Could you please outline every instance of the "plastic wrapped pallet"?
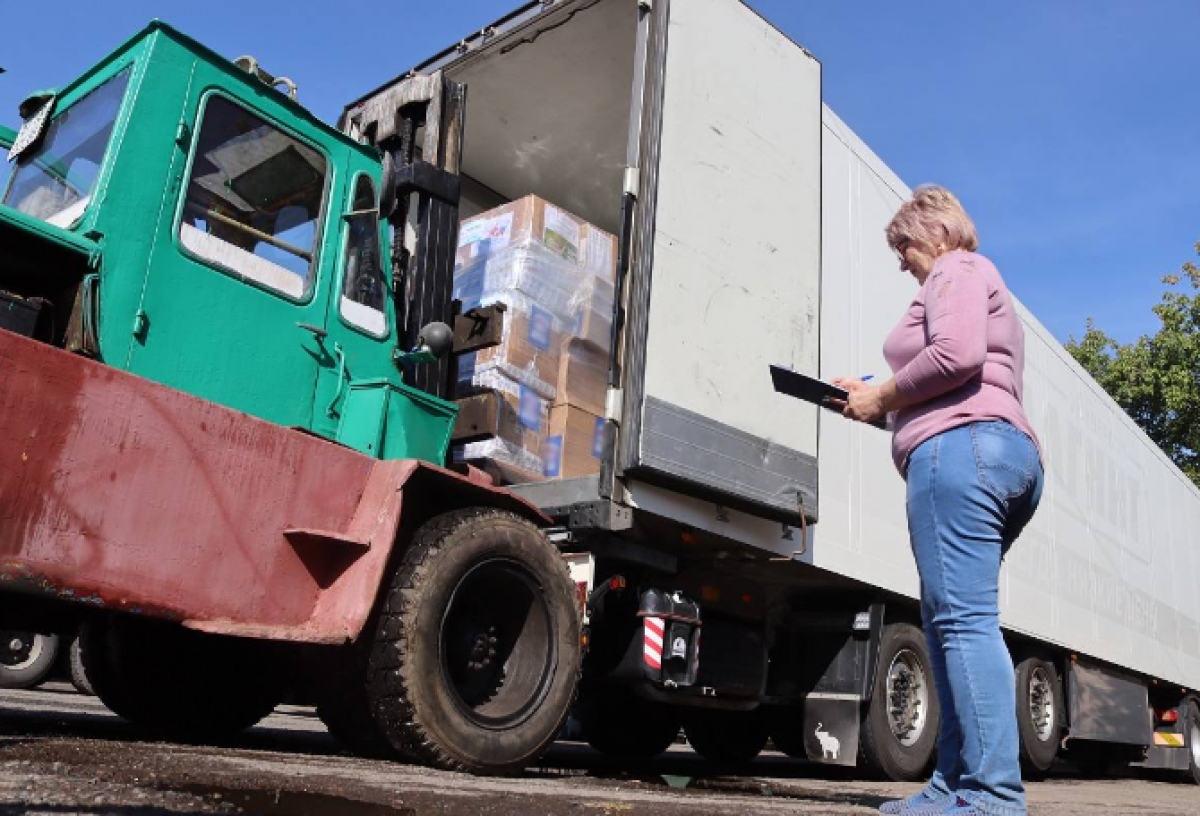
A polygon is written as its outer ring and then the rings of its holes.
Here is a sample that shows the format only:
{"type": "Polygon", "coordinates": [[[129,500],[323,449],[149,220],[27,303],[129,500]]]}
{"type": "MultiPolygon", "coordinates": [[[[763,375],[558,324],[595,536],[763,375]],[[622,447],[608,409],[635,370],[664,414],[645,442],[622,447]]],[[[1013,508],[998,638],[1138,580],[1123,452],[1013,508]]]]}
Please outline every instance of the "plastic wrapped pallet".
{"type": "Polygon", "coordinates": [[[562,346],[568,334],[566,322],[518,290],[511,290],[482,303],[502,301],[507,305],[500,345],[460,356],[457,362],[457,393],[462,396],[488,388],[486,380],[490,374],[498,373],[533,390],[546,399],[554,399],[562,346]]]}
{"type": "MultiPolygon", "coordinates": [[[[615,269],[615,238],[542,199],[530,196],[467,219],[461,226],[453,295],[467,309],[503,301],[507,307],[500,345],[458,358],[457,390],[460,397],[492,389],[504,395],[510,409],[499,412],[495,437],[465,445],[455,453],[456,458],[499,471],[504,480],[541,478],[545,468],[549,407],[562,387],[565,393],[579,391],[595,415],[602,414],[612,305],[612,282],[615,269]],[[525,417],[525,425],[516,433],[509,415],[525,417]],[[540,416],[535,434],[533,415],[540,416]]],[[[562,463],[552,456],[555,474],[562,463]]]]}
{"type": "Polygon", "coordinates": [[[548,431],[548,402],[532,389],[493,370],[480,375],[480,386],[484,389],[494,391],[500,399],[496,435],[488,439],[467,443],[454,450],[454,460],[462,462],[474,462],[482,460],[492,460],[506,463],[528,474],[533,478],[539,478],[543,470],[543,447],[548,431]]]}
{"type": "Polygon", "coordinates": [[[500,301],[508,305],[501,345],[459,358],[458,392],[465,395],[480,389],[479,377],[490,370],[498,370],[550,400],[555,396],[561,347],[581,329],[582,293],[594,291],[596,278],[611,285],[615,267],[615,238],[536,196],[529,196],[466,220],[461,227],[453,294],[465,309],[500,301]]]}

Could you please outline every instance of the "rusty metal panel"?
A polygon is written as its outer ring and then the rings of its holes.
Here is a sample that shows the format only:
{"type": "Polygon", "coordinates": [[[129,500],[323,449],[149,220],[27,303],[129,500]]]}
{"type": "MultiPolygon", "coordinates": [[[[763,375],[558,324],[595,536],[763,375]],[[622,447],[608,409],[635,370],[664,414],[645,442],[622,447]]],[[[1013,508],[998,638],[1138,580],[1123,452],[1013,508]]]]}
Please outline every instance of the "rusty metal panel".
{"type": "Polygon", "coordinates": [[[310,435],[283,428],[13,334],[0,331],[0,591],[40,592],[70,601],[172,619],[199,630],[256,637],[334,643],[356,638],[371,609],[394,546],[406,493],[415,496],[414,511],[428,515],[432,495],[443,509],[473,504],[501,506],[533,519],[547,521],[535,508],[511,494],[417,460],[378,461],[310,435]]]}
{"type": "Polygon", "coordinates": [[[320,591],[318,583],[282,533],[289,528],[344,529],[354,514],[372,469],[372,460],[319,439],[282,428],[6,332],[0,339],[0,580],[116,609],[141,610],[172,618],[253,619],[283,626],[307,622],[320,591]]]}

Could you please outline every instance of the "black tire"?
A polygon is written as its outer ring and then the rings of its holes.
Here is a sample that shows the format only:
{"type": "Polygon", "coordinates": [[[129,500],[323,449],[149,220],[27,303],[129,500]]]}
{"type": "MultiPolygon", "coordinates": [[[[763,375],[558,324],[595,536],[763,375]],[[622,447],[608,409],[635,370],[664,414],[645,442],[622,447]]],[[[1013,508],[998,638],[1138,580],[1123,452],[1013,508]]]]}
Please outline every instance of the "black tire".
{"type": "Polygon", "coordinates": [[[68,663],[69,679],[77,692],[87,695],[94,695],[95,693],[83,661],[83,640],[90,636],[87,632],[91,624],[84,624],[73,636],[68,647],[68,663]]]}
{"type": "Polygon", "coordinates": [[[804,741],[804,735],[802,731],[803,719],[803,711],[800,707],[781,707],[769,710],[766,714],[770,723],[769,730],[771,740],[776,750],[792,758],[807,758],[807,752],[804,741]]]}
{"type": "Polygon", "coordinates": [[[157,735],[186,740],[222,739],[250,727],[268,715],[283,696],[282,685],[263,642],[225,638],[195,632],[173,624],[148,619],[116,616],[96,623],[82,643],[82,664],[98,697],[112,712],[157,735]]]}
{"type": "Polygon", "coordinates": [[[721,764],[738,765],[752,762],[763,749],[768,738],[768,724],[760,711],[732,711],[692,709],[684,713],[684,731],[690,745],[695,751],[707,759],[721,764]]]}
{"type": "Polygon", "coordinates": [[[587,741],[594,749],[611,757],[627,759],[649,759],[666,751],[676,740],[681,726],[677,712],[670,706],[645,700],[629,692],[604,691],[587,700],[585,705],[584,728],[587,741]]]}
{"type": "Polygon", "coordinates": [[[375,717],[368,690],[368,653],[360,643],[337,649],[331,665],[322,664],[318,669],[321,681],[316,691],[316,706],[317,714],[336,741],[355,754],[372,758],[392,758],[397,755],[375,717]]]}
{"type": "Polygon", "coordinates": [[[1029,656],[1020,661],[1016,668],[1016,713],[1020,743],[1020,760],[1027,775],[1043,774],[1050,769],[1058,756],[1061,738],[1061,728],[1064,700],[1060,677],[1053,663],[1037,656],[1029,656]]]}
{"type": "Polygon", "coordinates": [[[16,630],[2,630],[0,634],[0,688],[15,689],[29,689],[41,683],[52,670],[59,651],[59,636],[16,630]]]}
{"type": "Polygon", "coordinates": [[[877,671],[871,699],[863,720],[860,736],[859,755],[864,766],[872,773],[896,781],[914,781],[922,779],[933,761],[940,718],[940,711],[924,636],[919,628],[904,622],[886,625],[882,634],[877,671]]]}
{"type": "Polygon", "coordinates": [[[1189,776],[1193,783],[1200,785],[1200,703],[1195,699],[1190,699],[1180,708],[1182,727],[1189,756],[1189,776]]]}
{"type": "Polygon", "coordinates": [[[369,661],[371,702],[376,721],[394,749],[406,756],[435,767],[479,773],[502,773],[520,770],[540,755],[558,734],[573,701],[581,668],[581,630],[576,591],[564,559],[536,526],[512,513],[490,508],[466,508],[435,517],[418,530],[395,575],[381,611],[369,661]]]}

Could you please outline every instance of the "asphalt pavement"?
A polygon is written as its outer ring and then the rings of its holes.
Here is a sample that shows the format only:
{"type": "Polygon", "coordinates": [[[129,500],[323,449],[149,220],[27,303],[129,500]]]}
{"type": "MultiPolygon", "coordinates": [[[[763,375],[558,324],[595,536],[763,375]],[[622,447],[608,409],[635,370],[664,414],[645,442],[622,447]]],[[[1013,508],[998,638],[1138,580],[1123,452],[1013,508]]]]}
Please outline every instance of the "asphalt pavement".
{"type": "MultiPolygon", "coordinates": [[[[483,778],[349,756],[334,743],[310,709],[286,706],[237,739],[218,745],[189,745],[149,741],[93,698],[75,694],[69,686],[53,684],[34,691],[0,691],[0,816],[169,816],[206,813],[251,814],[266,816],[400,816],[534,814],[581,816],[628,814],[731,816],[754,814],[871,814],[885,800],[914,791],[917,785],[860,780],[851,770],[802,762],[768,753],[740,773],[710,764],[681,744],[652,762],[617,763],[578,743],[557,743],[538,765],[515,777],[483,778]]],[[[1034,816],[1075,816],[1085,814],[1157,814],[1185,816],[1200,814],[1200,787],[1147,773],[1131,772],[1115,779],[1083,778],[1068,767],[1028,786],[1034,816]]]]}

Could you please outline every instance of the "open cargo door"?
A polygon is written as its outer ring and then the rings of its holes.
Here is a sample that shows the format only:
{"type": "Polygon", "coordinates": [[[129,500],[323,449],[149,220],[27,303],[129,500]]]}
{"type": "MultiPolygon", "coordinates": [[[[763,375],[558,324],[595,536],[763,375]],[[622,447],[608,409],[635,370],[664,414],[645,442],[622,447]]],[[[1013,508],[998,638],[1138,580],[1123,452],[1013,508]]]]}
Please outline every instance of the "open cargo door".
{"type": "Polygon", "coordinates": [[[682,490],[786,519],[803,511],[815,519],[817,411],[774,393],[767,366],[775,362],[815,376],[818,364],[820,239],[821,66],[815,58],[742,3],[732,0],[657,0],[653,5],[641,163],[640,202],[629,281],[618,471],[630,478],[674,485],[682,490]]]}

